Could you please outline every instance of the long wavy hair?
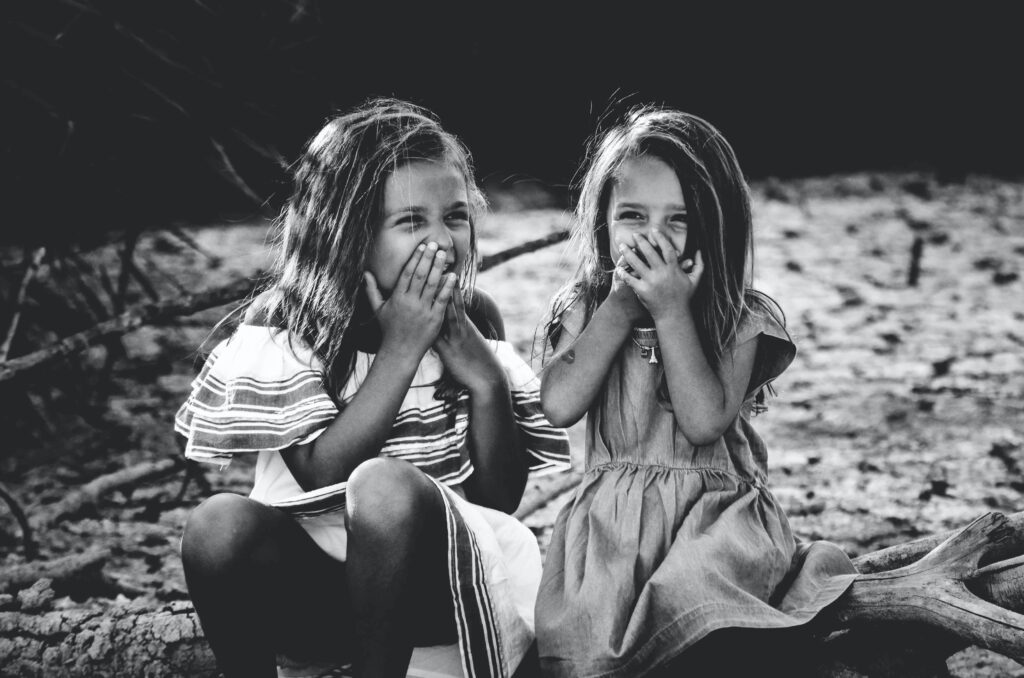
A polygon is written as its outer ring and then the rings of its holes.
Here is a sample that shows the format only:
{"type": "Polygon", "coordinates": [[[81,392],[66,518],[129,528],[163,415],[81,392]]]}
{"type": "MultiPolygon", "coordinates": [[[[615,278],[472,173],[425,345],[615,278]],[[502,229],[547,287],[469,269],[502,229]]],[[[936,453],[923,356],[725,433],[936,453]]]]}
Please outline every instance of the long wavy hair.
{"type": "MultiPolygon", "coordinates": [[[[749,191],[732,147],[716,128],[700,117],[665,107],[646,105],[634,108],[607,131],[598,130],[589,142],[578,185],[578,199],[571,236],[581,260],[573,279],[557,294],[544,329],[545,354],[558,343],[566,310],[575,304],[583,304],[585,324],[610,291],[614,268],[607,217],[610,195],[619,170],[626,160],[642,156],[655,156],[673,169],[679,181],[687,209],[687,252],[700,250],[705,268],[691,303],[703,351],[710,365],[717,368],[734,339],[743,313],[756,310],[768,313],[784,326],[784,318],[778,305],[768,296],[751,288],[754,255],[749,191]]],[[[763,405],[765,388],[758,393],[757,404],[763,405]]]]}
{"type": "MultiPolygon", "coordinates": [[[[469,194],[471,236],[469,257],[459,274],[458,286],[471,298],[477,266],[476,222],[486,203],[477,185],[469,150],[453,135],[445,131],[432,113],[410,103],[388,98],[374,98],[344,114],[331,118],[311,140],[294,166],[292,194],[278,220],[278,256],[261,294],[254,298],[246,316],[289,330],[289,337],[302,337],[326,366],[325,386],[331,395],[337,397],[352,371],[357,346],[369,336],[380,336],[362,281],[383,217],[384,186],[388,177],[399,167],[413,161],[430,161],[449,164],[463,175],[469,194]]],[[[455,388],[446,372],[439,393],[449,393],[455,388]]]]}

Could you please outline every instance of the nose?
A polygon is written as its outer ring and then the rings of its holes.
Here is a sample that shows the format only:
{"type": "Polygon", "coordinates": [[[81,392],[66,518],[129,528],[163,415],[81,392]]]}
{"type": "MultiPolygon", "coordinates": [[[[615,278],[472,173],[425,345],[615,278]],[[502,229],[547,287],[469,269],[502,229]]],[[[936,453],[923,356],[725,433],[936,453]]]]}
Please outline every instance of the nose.
{"type": "Polygon", "coordinates": [[[431,241],[436,242],[439,248],[450,252],[454,246],[454,241],[450,232],[443,220],[436,220],[431,227],[427,242],[431,241]]]}

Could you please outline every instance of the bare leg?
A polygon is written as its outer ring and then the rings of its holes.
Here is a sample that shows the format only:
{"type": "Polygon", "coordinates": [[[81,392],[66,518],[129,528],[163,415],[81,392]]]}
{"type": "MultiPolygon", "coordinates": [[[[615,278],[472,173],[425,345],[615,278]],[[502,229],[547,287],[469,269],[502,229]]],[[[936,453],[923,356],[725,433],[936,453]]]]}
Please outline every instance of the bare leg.
{"type": "Polygon", "coordinates": [[[238,495],[224,494],[211,497],[194,510],[187,523],[182,542],[182,556],[188,588],[205,633],[224,676],[276,677],[276,653],[316,657],[332,650],[344,657],[346,641],[352,638],[351,610],[346,584],[345,564],[328,557],[293,519],[278,510],[238,495]]]}
{"type": "Polygon", "coordinates": [[[451,642],[456,639],[453,610],[447,572],[447,544],[444,504],[438,490],[423,473],[407,462],[378,457],[364,463],[351,474],[347,490],[348,546],[347,572],[360,647],[359,675],[369,678],[405,676],[413,646],[451,642]]]}

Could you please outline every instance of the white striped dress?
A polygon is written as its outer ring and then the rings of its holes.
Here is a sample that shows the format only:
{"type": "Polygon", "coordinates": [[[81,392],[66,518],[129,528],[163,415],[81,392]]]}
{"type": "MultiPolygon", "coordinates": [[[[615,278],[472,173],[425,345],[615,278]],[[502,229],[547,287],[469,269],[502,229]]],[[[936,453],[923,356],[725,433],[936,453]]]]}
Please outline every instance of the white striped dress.
{"type": "MultiPolygon", "coordinates": [[[[323,387],[324,367],[305,342],[278,328],[245,324],[214,349],[193,385],[191,395],[176,414],[175,429],[187,438],[186,457],[225,466],[235,454],[258,453],[252,498],[290,513],[328,555],[344,562],[347,542],[344,521],[345,482],[305,493],[286,467],[279,450],[316,439],[354,396],[374,360],[373,354],[357,353],[353,372],[337,400],[330,397],[323,387]]],[[[458,486],[474,471],[468,452],[469,397],[465,393],[453,402],[438,401],[433,395],[444,366],[432,350],[421,361],[381,455],[407,460],[425,472],[441,490],[448,516],[449,576],[455,607],[463,674],[467,676],[510,676],[533,639],[533,612],[542,564],[536,541],[529,529],[509,515],[467,502],[458,486]]],[[[570,464],[567,434],[547,422],[540,409],[538,378],[507,342],[489,340],[489,344],[505,370],[511,390],[514,418],[524,438],[532,471],[568,470],[570,464]]]]}

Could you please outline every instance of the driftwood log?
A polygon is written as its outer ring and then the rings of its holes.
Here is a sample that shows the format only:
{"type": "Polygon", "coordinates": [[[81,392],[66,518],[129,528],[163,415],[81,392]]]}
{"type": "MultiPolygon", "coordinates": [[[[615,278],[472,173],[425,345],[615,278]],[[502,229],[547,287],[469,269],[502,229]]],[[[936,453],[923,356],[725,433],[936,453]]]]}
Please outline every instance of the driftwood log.
{"type": "MultiPolygon", "coordinates": [[[[943,675],[946,657],[969,645],[980,645],[1024,663],[1024,526],[1024,512],[1007,518],[990,512],[948,538],[932,537],[889,548],[856,560],[863,572],[844,596],[815,622],[819,631],[834,631],[823,642],[820,676],[884,678],[943,675]]],[[[215,663],[190,603],[177,601],[155,611],[130,605],[100,610],[66,610],[35,614],[0,612],[0,655],[3,675],[52,676],[216,676],[215,663]]]]}

